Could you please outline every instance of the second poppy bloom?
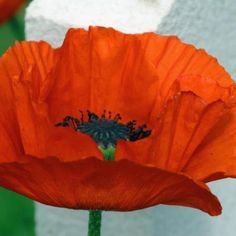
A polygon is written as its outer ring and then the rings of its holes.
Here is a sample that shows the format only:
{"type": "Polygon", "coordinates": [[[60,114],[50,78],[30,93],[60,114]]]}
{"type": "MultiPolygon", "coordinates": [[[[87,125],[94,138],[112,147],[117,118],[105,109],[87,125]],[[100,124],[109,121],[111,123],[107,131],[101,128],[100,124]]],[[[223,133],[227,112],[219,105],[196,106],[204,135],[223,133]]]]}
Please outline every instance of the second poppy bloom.
{"type": "Polygon", "coordinates": [[[15,13],[22,5],[24,2],[24,0],[0,0],[0,23],[2,23],[10,19],[15,13]]]}
{"type": "Polygon", "coordinates": [[[0,117],[0,185],[46,204],[63,207],[81,209],[93,209],[127,211],[139,209],[159,204],[179,205],[197,208],[214,215],[220,214],[221,207],[217,199],[210,191],[205,183],[209,181],[227,177],[236,177],[235,148],[236,141],[235,94],[235,83],[217,61],[203,50],[198,50],[192,46],[182,43],[178,38],[170,36],[161,36],[151,33],[129,35],[121,33],[110,28],[92,27],[87,31],[82,29],[70,29],[61,48],[53,49],[46,42],[28,42],[18,43],[7,52],[0,60],[0,103],[2,110],[0,117]]]}

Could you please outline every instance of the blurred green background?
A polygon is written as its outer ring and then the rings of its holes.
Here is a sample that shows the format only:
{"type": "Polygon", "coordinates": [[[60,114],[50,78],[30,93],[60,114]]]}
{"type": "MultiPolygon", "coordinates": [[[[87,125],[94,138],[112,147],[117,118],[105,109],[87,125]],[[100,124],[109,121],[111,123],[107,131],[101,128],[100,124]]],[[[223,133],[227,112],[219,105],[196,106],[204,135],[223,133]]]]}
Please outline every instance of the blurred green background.
{"type": "MultiPolygon", "coordinates": [[[[34,205],[32,201],[28,199],[10,191],[0,188],[0,236],[35,236],[34,228],[34,205]]],[[[22,40],[24,36],[24,22],[25,8],[29,2],[28,0],[23,6],[11,20],[5,23],[0,25],[0,56],[4,53],[9,46],[13,45],[16,40],[22,40]]]]}

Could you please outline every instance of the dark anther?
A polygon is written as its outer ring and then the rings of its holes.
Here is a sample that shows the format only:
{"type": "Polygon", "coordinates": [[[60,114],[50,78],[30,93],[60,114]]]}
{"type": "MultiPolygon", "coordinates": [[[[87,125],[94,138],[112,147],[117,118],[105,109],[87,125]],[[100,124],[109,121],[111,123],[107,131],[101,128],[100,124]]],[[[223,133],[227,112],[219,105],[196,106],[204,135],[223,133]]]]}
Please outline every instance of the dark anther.
{"type": "Polygon", "coordinates": [[[106,149],[109,145],[116,146],[118,140],[135,141],[148,137],[151,133],[151,130],[144,130],[147,128],[146,125],[142,125],[136,128],[136,121],[134,120],[130,121],[126,124],[121,123],[120,121],[122,118],[120,114],[116,114],[112,119],[112,114],[109,110],[108,115],[105,109],[100,117],[96,114],[88,110],[87,111],[87,119],[85,119],[84,112],[80,111],[81,115],[80,119],[69,116],[65,117],[62,122],[56,124],[56,126],[69,127],[73,128],[76,131],[81,132],[88,135],[95,140],[96,143],[106,149]]]}
{"type": "Polygon", "coordinates": [[[88,121],[89,122],[91,122],[95,120],[98,120],[99,118],[96,114],[91,112],[88,110],[87,109],[88,121]]]}
{"type": "Polygon", "coordinates": [[[79,113],[80,111],[81,116],[80,120],[83,125],[84,120],[84,116],[83,111],[80,110],[79,113]]]}
{"type": "Polygon", "coordinates": [[[104,111],[101,118],[104,119],[106,118],[106,110],[104,110],[104,111]]]}
{"type": "Polygon", "coordinates": [[[63,122],[57,123],[56,126],[61,126],[66,127],[70,126],[75,130],[77,130],[77,128],[80,124],[80,121],[76,118],[70,116],[66,116],[63,120],[63,122]]]}
{"type": "Polygon", "coordinates": [[[109,115],[108,119],[111,119],[112,115],[111,111],[109,111],[109,115]]]}
{"type": "Polygon", "coordinates": [[[149,136],[150,136],[151,132],[151,130],[145,130],[147,131],[143,130],[146,128],[146,125],[143,125],[141,126],[136,129],[132,128],[134,129],[130,132],[130,141],[134,141],[145,138],[149,136]]]}
{"type": "Polygon", "coordinates": [[[114,120],[115,121],[117,122],[122,119],[122,118],[119,113],[115,115],[114,120]]]}

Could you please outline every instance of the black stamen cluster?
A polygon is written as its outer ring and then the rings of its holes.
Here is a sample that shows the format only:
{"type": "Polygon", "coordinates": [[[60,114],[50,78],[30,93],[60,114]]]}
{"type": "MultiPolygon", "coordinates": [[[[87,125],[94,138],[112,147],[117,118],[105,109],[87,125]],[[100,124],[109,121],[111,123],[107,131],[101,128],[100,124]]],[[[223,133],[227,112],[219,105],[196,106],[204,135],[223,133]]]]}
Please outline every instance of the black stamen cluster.
{"type": "Polygon", "coordinates": [[[109,145],[116,146],[118,140],[136,141],[147,137],[151,135],[151,130],[145,130],[147,125],[143,125],[136,128],[136,120],[130,121],[126,124],[119,122],[122,118],[119,113],[112,117],[112,112],[108,112],[108,116],[105,109],[103,113],[100,117],[96,114],[87,110],[87,119],[85,122],[84,116],[84,112],[80,111],[81,115],[80,119],[69,116],[65,117],[62,122],[56,124],[56,126],[68,127],[72,127],[76,131],[78,131],[88,135],[95,140],[97,144],[106,149],[109,145]]]}

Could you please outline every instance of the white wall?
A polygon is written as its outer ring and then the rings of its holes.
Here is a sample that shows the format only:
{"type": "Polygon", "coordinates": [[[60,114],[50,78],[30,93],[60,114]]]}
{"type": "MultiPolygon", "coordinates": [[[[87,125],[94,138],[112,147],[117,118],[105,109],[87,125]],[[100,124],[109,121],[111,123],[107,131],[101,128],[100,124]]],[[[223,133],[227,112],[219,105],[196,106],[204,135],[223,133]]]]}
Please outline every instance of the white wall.
{"type": "Polygon", "coordinates": [[[161,25],[157,28],[157,32],[163,34],[174,34],[179,36],[184,41],[194,44],[198,47],[203,47],[211,54],[217,57],[234,78],[236,78],[236,1],[234,0],[175,0],[171,10],[167,17],[162,21],[161,25]]]}
{"type": "MultiPolygon", "coordinates": [[[[36,40],[44,39],[56,46],[60,45],[67,29],[72,26],[86,27],[90,24],[109,25],[126,32],[156,31],[163,34],[175,34],[181,37],[184,41],[193,43],[199,47],[203,47],[216,56],[232,75],[236,77],[236,0],[230,0],[128,0],[34,0],[27,12],[26,23],[27,38],[36,40]]],[[[234,236],[236,231],[236,180],[225,180],[209,184],[213,191],[221,200],[224,210],[221,216],[212,218],[205,214],[193,209],[177,207],[159,206],[144,210],[128,213],[104,213],[103,222],[102,236],[144,236],[156,236],[160,235],[171,236],[234,236]]],[[[36,204],[36,210],[37,232],[38,236],[82,236],[87,234],[87,212],[61,209],[36,204]]]]}
{"type": "Polygon", "coordinates": [[[161,22],[163,18],[170,10],[174,0],[85,0],[87,1],[79,0],[34,0],[28,9],[26,19],[26,34],[28,39],[43,39],[50,42],[55,46],[60,45],[64,37],[65,33],[69,27],[82,27],[86,28],[90,25],[94,25],[111,26],[124,32],[133,33],[148,31],[155,31],[157,27],[161,22]]]}

